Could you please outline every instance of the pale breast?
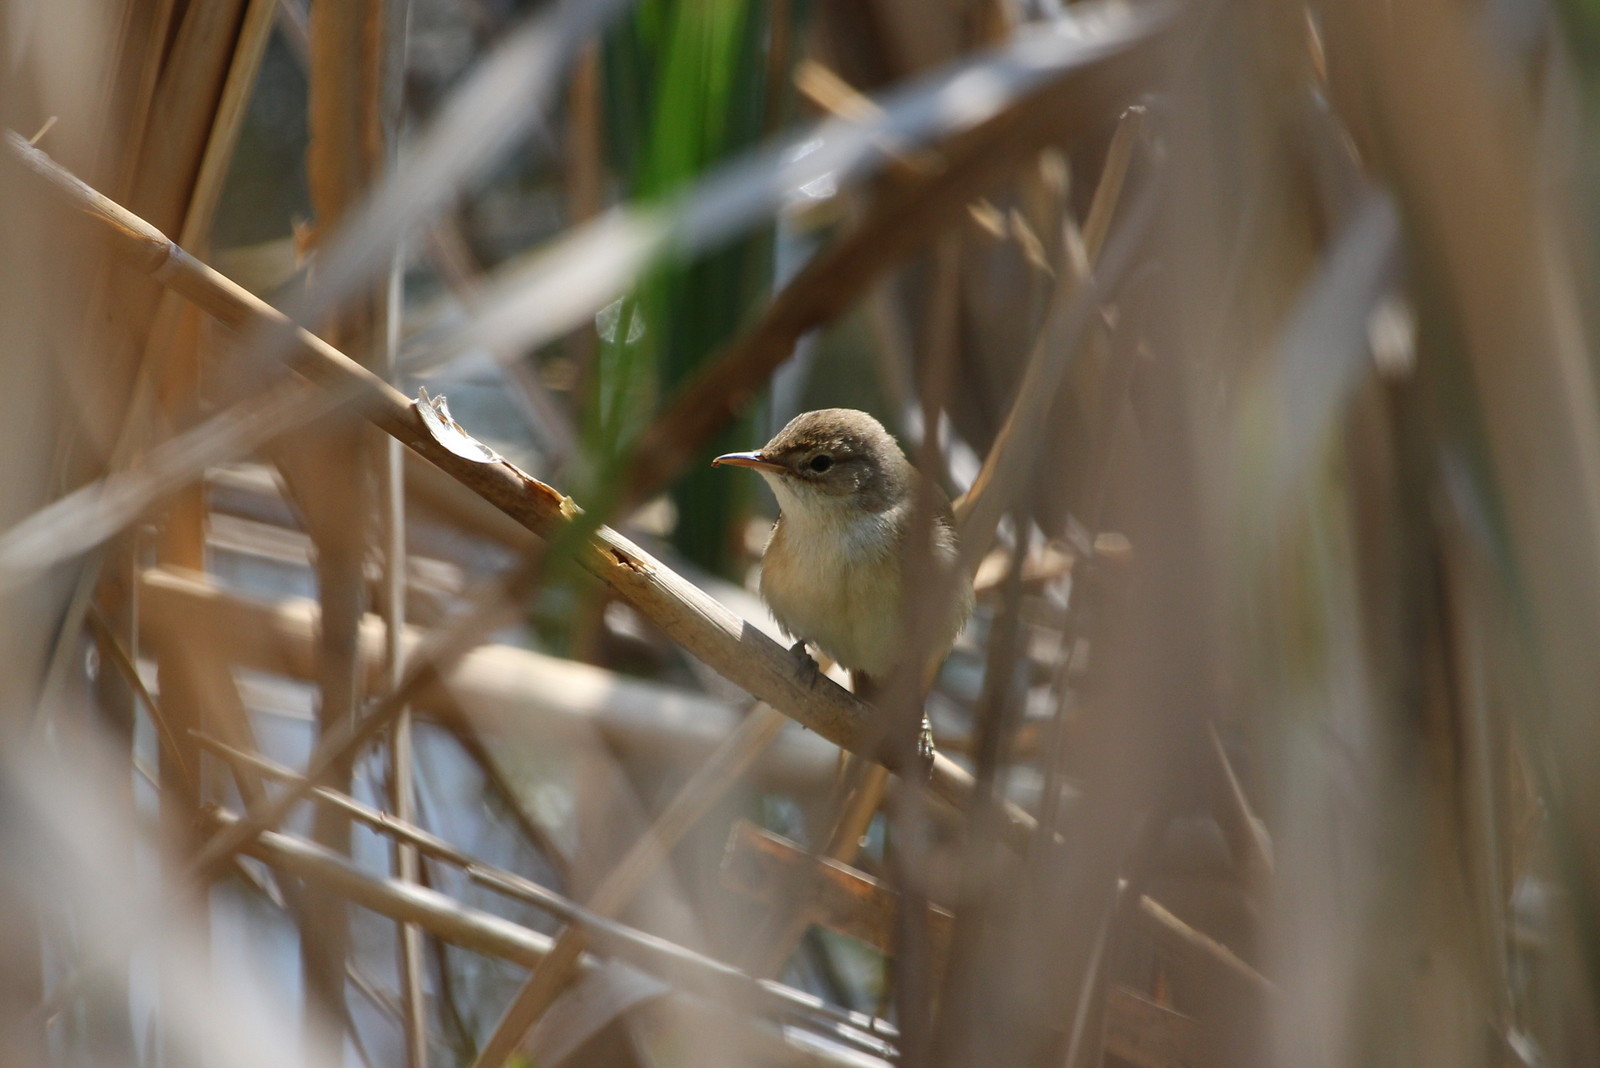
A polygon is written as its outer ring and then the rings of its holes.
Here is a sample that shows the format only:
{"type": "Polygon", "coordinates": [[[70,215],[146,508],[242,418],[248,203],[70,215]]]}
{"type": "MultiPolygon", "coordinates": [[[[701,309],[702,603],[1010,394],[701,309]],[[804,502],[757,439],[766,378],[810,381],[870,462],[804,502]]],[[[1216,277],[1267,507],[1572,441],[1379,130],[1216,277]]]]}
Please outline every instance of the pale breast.
{"type": "Polygon", "coordinates": [[[804,639],[846,667],[882,677],[894,666],[898,641],[899,563],[894,539],[883,517],[872,516],[845,523],[804,523],[786,514],[775,528],[763,561],[760,590],[780,625],[793,636],[804,639]]]}

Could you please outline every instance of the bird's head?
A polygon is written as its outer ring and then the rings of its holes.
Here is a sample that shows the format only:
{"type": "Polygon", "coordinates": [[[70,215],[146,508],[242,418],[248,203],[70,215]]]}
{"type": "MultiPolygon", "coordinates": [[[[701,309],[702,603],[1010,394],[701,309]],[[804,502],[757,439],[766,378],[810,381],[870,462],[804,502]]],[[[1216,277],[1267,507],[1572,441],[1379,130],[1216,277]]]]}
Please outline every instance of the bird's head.
{"type": "Polygon", "coordinates": [[[779,498],[780,507],[852,506],[867,512],[882,512],[902,503],[910,489],[913,471],[896,441],[876,419],[866,413],[849,409],[825,409],[799,414],[760,450],[718,456],[712,464],[748,467],[761,473],[779,498]]]}

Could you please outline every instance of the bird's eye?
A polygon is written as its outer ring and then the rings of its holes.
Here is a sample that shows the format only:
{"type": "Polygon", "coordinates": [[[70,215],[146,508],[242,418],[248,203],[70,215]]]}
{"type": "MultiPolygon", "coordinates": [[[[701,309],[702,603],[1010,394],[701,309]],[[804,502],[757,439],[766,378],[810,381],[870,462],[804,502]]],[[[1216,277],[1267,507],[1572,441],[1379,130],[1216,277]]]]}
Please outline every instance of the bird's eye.
{"type": "Polygon", "coordinates": [[[828,470],[832,466],[833,462],[832,457],[826,454],[818,454],[811,459],[807,465],[811,471],[819,474],[828,470]]]}

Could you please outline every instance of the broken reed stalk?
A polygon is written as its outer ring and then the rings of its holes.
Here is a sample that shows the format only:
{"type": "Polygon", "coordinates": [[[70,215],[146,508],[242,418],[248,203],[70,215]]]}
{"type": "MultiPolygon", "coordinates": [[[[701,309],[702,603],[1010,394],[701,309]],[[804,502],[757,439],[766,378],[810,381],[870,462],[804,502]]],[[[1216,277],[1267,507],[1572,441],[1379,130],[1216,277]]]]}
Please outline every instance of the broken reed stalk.
{"type": "MultiPolygon", "coordinates": [[[[873,709],[827,678],[808,679],[790,652],[616,532],[603,525],[588,531],[575,502],[507,463],[480,463],[454,455],[433,438],[410,400],[384,381],[252,294],[190,255],[153,227],[75,178],[13,132],[6,132],[6,155],[58,202],[64,202],[122,264],[153,277],[232,329],[292,332],[291,368],[317,385],[347,395],[362,415],[531,531],[549,540],[581,529],[587,536],[575,552],[580,565],[699,659],[748,692],[841,747],[902,772],[891,755],[886,761],[873,709]]],[[[944,756],[936,756],[929,772],[928,785],[945,800],[964,810],[974,795],[971,775],[944,756]]],[[[1009,844],[1025,850],[1037,823],[1017,806],[1007,806],[1001,830],[1009,844]]]]}

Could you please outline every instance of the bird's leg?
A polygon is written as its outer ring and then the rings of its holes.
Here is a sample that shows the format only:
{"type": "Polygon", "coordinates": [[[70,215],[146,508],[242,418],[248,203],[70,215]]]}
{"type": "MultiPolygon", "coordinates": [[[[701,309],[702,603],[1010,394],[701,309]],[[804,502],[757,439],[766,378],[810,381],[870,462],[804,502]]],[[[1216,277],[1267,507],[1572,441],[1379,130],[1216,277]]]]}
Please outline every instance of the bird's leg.
{"type": "MultiPolygon", "coordinates": [[[[916,743],[916,754],[925,772],[930,770],[936,753],[931,723],[926,710],[927,699],[925,686],[923,691],[922,712],[916,743]]],[[[882,695],[882,685],[878,679],[858,670],[851,670],[852,691],[870,704],[877,705],[882,695]]]]}
{"type": "Polygon", "coordinates": [[[930,774],[936,753],[931,721],[928,711],[929,701],[939,672],[939,659],[934,659],[926,663],[921,680],[921,701],[922,715],[918,743],[918,754],[930,774]]]}
{"type": "Polygon", "coordinates": [[[926,764],[931,766],[936,752],[931,722],[926,710],[924,710],[918,735],[917,750],[919,758],[926,764]]]}
{"type": "Polygon", "coordinates": [[[795,657],[801,678],[807,688],[813,687],[817,682],[820,676],[820,667],[815,659],[808,653],[805,640],[801,639],[796,641],[789,651],[795,657]]]}

